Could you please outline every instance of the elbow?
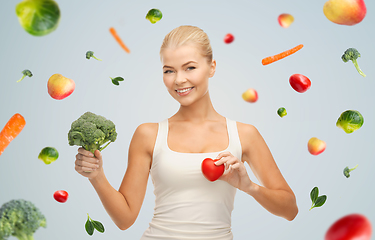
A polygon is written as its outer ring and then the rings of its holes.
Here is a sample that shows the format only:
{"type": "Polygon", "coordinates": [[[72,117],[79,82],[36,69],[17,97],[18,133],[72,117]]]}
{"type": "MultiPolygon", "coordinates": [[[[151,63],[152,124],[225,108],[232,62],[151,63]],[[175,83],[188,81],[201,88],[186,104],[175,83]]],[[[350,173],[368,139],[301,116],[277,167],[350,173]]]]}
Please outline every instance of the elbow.
{"type": "Polygon", "coordinates": [[[286,220],[290,221],[294,220],[298,213],[298,208],[296,205],[295,207],[290,215],[291,216],[286,217],[286,220]]]}
{"type": "Polygon", "coordinates": [[[131,227],[135,222],[136,218],[132,218],[132,219],[127,220],[129,221],[120,222],[116,223],[116,225],[119,229],[124,231],[131,227]]]}

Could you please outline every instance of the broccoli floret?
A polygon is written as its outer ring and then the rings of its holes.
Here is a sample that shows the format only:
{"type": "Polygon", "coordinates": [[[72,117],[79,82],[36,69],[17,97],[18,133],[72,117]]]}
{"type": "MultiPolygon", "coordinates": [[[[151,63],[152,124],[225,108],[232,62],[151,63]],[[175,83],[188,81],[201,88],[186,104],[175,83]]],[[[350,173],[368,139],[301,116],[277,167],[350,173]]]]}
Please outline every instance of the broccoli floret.
{"type": "Polygon", "coordinates": [[[85,112],[81,117],[76,120],[71,124],[71,128],[68,134],[68,140],[70,146],[76,145],[81,146],[85,149],[93,153],[97,150],[101,151],[109,145],[110,143],[115,141],[117,137],[117,133],[115,128],[115,124],[111,121],[103,117],[90,112],[85,112]],[[104,147],[100,147],[106,143],[107,143],[104,147]]]}
{"type": "Polygon", "coordinates": [[[10,236],[16,237],[20,240],[34,240],[33,235],[36,230],[40,227],[46,227],[46,218],[40,211],[32,202],[21,199],[16,200],[12,200],[2,205],[0,209],[0,240],[6,240],[10,236]]]}
{"type": "Polygon", "coordinates": [[[357,58],[361,56],[357,49],[353,48],[348,48],[344,53],[341,58],[345,63],[351,60],[359,73],[364,77],[366,77],[366,76],[359,67],[358,63],[357,62],[357,58]]]}
{"type": "Polygon", "coordinates": [[[86,54],[86,58],[89,59],[92,57],[96,59],[96,60],[103,61],[101,59],[97,58],[94,56],[94,52],[92,51],[87,51],[86,54]]]}

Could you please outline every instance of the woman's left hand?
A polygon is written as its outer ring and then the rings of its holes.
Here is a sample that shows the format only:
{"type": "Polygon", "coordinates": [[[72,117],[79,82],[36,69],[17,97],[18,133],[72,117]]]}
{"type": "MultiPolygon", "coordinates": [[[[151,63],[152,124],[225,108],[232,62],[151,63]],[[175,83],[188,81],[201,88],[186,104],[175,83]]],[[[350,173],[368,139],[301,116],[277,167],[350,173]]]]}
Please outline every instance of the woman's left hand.
{"type": "Polygon", "coordinates": [[[225,170],[223,174],[219,179],[227,182],[240,190],[244,191],[248,189],[254,184],[250,179],[247,173],[246,167],[245,167],[244,163],[234,156],[229,152],[221,152],[216,158],[216,159],[220,159],[214,163],[217,165],[225,164],[225,170]]]}

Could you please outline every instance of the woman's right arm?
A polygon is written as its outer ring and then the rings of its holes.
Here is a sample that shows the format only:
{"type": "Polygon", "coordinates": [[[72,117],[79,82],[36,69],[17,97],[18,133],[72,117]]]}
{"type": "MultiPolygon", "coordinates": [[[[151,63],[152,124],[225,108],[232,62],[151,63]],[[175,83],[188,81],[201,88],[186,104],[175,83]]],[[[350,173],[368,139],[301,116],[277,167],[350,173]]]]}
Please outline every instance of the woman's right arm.
{"type": "Polygon", "coordinates": [[[128,158],[128,164],[127,169],[120,187],[118,191],[112,187],[106,178],[102,166],[103,163],[100,151],[95,151],[95,157],[90,157],[90,152],[80,148],[76,157],[76,171],[88,178],[96,191],[105,209],[115,224],[122,230],[128,229],[135,221],[138,215],[143,202],[146,191],[149,173],[151,165],[152,155],[158,127],[158,123],[146,123],[139,125],[134,134],[129,147],[128,158]],[[91,172],[84,172],[91,169],[91,172]],[[97,163],[97,168],[94,167],[97,163]]]}

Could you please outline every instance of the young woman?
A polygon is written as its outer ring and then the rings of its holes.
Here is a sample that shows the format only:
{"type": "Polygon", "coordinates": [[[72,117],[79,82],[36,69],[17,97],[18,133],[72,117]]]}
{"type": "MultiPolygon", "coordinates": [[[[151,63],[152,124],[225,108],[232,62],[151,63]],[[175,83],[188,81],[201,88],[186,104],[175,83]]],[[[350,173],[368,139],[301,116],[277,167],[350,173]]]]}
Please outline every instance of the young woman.
{"type": "Polygon", "coordinates": [[[77,172],[88,178],[98,194],[106,210],[116,225],[123,230],[127,229],[135,222],[143,202],[150,173],[154,185],[155,201],[154,215],[149,227],[144,233],[141,240],[167,239],[232,240],[233,236],[231,229],[231,213],[233,209],[234,197],[237,189],[247,193],[272,214],[282,217],[290,221],[294,219],[298,212],[295,196],[280,172],[263,138],[254,126],[234,121],[222,116],[213,108],[208,89],[209,79],[214,76],[216,65],[208,37],[201,29],[193,26],[180,26],[167,34],[161,47],[160,54],[163,65],[163,81],[168,91],[174,99],[180,103],[180,108],[173,116],[158,123],[145,123],[138,126],[134,133],[129,148],[127,169],[120,187],[118,191],[110,185],[104,174],[102,155],[98,150],[94,155],[80,147],[76,156],[75,168],[77,172]],[[204,177],[201,171],[201,163],[206,158],[219,159],[215,165],[225,164],[225,172],[217,181],[211,182],[204,177]],[[251,181],[244,165],[246,161],[261,184],[261,186],[251,181]]]}

